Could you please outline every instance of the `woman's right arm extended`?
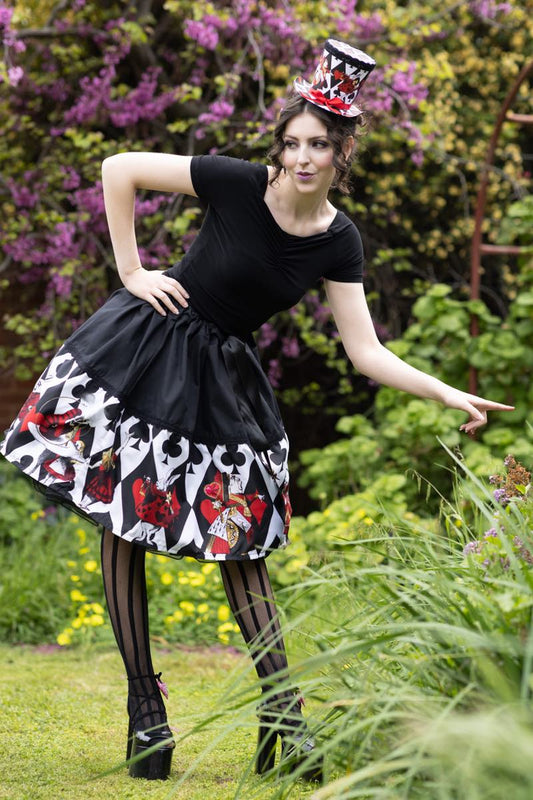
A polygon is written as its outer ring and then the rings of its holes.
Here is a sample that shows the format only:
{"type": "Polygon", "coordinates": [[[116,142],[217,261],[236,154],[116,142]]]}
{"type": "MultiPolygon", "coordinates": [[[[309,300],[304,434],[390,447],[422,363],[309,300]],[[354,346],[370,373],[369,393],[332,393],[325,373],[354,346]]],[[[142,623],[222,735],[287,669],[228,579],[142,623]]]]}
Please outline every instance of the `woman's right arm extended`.
{"type": "Polygon", "coordinates": [[[135,191],[139,188],[196,195],[192,183],[190,172],[191,157],[159,153],[128,152],[115,155],[105,159],[102,166],[102,181],[107,219],[115,258],[119,275],[126,288],[133,294],[148,302],[162,315],[166,315],[164,306],[174,313],[179,313],[171,298],[175,299],[179,305],[186,307],[188,295],[179,282],[156,271],[145,270],[141,264],[136,240],[134,215],[135,191]]]}

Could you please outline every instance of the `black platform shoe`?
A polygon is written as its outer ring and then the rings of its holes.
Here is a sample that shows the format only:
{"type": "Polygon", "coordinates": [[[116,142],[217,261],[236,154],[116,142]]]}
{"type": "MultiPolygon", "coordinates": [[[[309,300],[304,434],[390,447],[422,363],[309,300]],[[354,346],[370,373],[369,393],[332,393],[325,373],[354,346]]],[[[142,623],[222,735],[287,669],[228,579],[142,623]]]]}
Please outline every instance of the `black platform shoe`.
{"type": "MultiPolygon", "coordinates": [[[[303,699],[300,695],[296,694],[288,697],[274,698],[259,706],[259,730],[255,769],[259,775],[274,768],[277,738],[281,738],[281,754],[279,767],[282,772],[294,771],[308,760],[314,749],[315,745],[301,711],[303,699]]],[[[308,766],[299,776],[308,781],[323,782],[323,764],[321,759],[311,758],[308,766]]]]}
{"type": "Polygon", "coordinates": [[[166,719],[166,711],[161,696],[161,690],[168,697],[166,685],[160,681],[161,673],[154,675],[141,675],[129,680],[130,684],[141,679],[147,679],[153,688],[153,692],[135,693],[130,690],[128,694],[128,711],[129,721],[126,760],[145,753],[143,757],[133,763],[129,764],[129,773],[131,777],[153,780],[163,780],[169,778],[173,751],[175,744],[166,719]],[[146,727],[145,721],[159,714],[165,721],[158,725],[150,725],[146,727]],[[157,712],[153,709],[154,702],[157,706],[157,712]]]}

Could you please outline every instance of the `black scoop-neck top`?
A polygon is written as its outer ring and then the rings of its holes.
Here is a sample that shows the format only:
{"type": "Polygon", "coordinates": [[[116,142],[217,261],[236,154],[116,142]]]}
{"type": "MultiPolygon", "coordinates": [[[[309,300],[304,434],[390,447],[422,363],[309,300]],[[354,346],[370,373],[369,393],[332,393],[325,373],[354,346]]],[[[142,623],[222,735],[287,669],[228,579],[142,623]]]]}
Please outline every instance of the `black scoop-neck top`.
{"type": "Polygon", "coordinates": [[[256,330],[276,312],[292,307],[322,277],[337,281],[362,282],[363,256],[361,238],[355,224],[339,210],[327,230],[307,236],[299,236],[283,230],[276,221],[264,199],[268,180],[267,165],[224,156],[194,156],[191,162],[191,177],[195,191],[207,211],[201,230],[183,260],[166,272],[181,282],[190,295],[190,304],[201,316],[215,323],[224,331],[242,336],[256,330]]]}

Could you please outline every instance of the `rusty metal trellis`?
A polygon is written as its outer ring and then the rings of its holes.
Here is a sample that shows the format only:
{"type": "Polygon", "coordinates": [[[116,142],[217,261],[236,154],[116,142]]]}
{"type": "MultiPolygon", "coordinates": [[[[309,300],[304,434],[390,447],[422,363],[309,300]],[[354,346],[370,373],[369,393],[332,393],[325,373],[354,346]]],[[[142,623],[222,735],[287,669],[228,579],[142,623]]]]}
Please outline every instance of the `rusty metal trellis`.
{"type": "MultiPolygon", "coordinates": [[[[509,110],[517,94],[519,87],[533,70],[533,60],[523,67],[503,102],[501,109],[496,121],[488,147],[486,157],[483,165],[480,184],[477,196],[474,223],[474,231],[472,240],[471,257],[470,299],[480,299],[480,277],[481,255],[502,254],[518,255],[527,249],[519,246],[493,245],[481,241],[489,174],[489,169],[492,165],[498,139],[504,122],[508,121],[520,124],[533,124],[533,115],[521,114],[515,114],[509,110]]],[[[469,375],[469,392],[477,394],[477,370],[471,365],[469,375]]],[[[473,337],[479,336],[478,317],[472,313],[470,332],[473,337]]]]}

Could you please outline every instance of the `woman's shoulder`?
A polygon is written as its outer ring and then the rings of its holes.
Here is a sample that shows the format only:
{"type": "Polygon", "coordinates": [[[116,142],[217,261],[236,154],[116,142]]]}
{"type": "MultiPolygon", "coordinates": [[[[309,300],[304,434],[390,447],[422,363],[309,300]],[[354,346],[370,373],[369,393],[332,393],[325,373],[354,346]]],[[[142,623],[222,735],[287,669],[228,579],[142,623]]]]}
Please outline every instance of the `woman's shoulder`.
{"type": "Polygon", "coordinates": [[[219,189],[227,193],[233,188],[242,191],[248,189],[255,190],[267,182],[268,168],[260,162],[254,162],[232,156],[214,154],[194,156],[191,161],[191,177],[196,191],[199,197],[211,194],[219,189]]]}
{"type": "Polygon", "coordinates": [[[268,175],[269,168],[261,162],[256,162],[234,156],[214,154],[206,154],[193,156],[191,163],[196,169],[200,169],[213,174],[230,174],[255,175],[260,175],[264,176],[268,175]]]}

